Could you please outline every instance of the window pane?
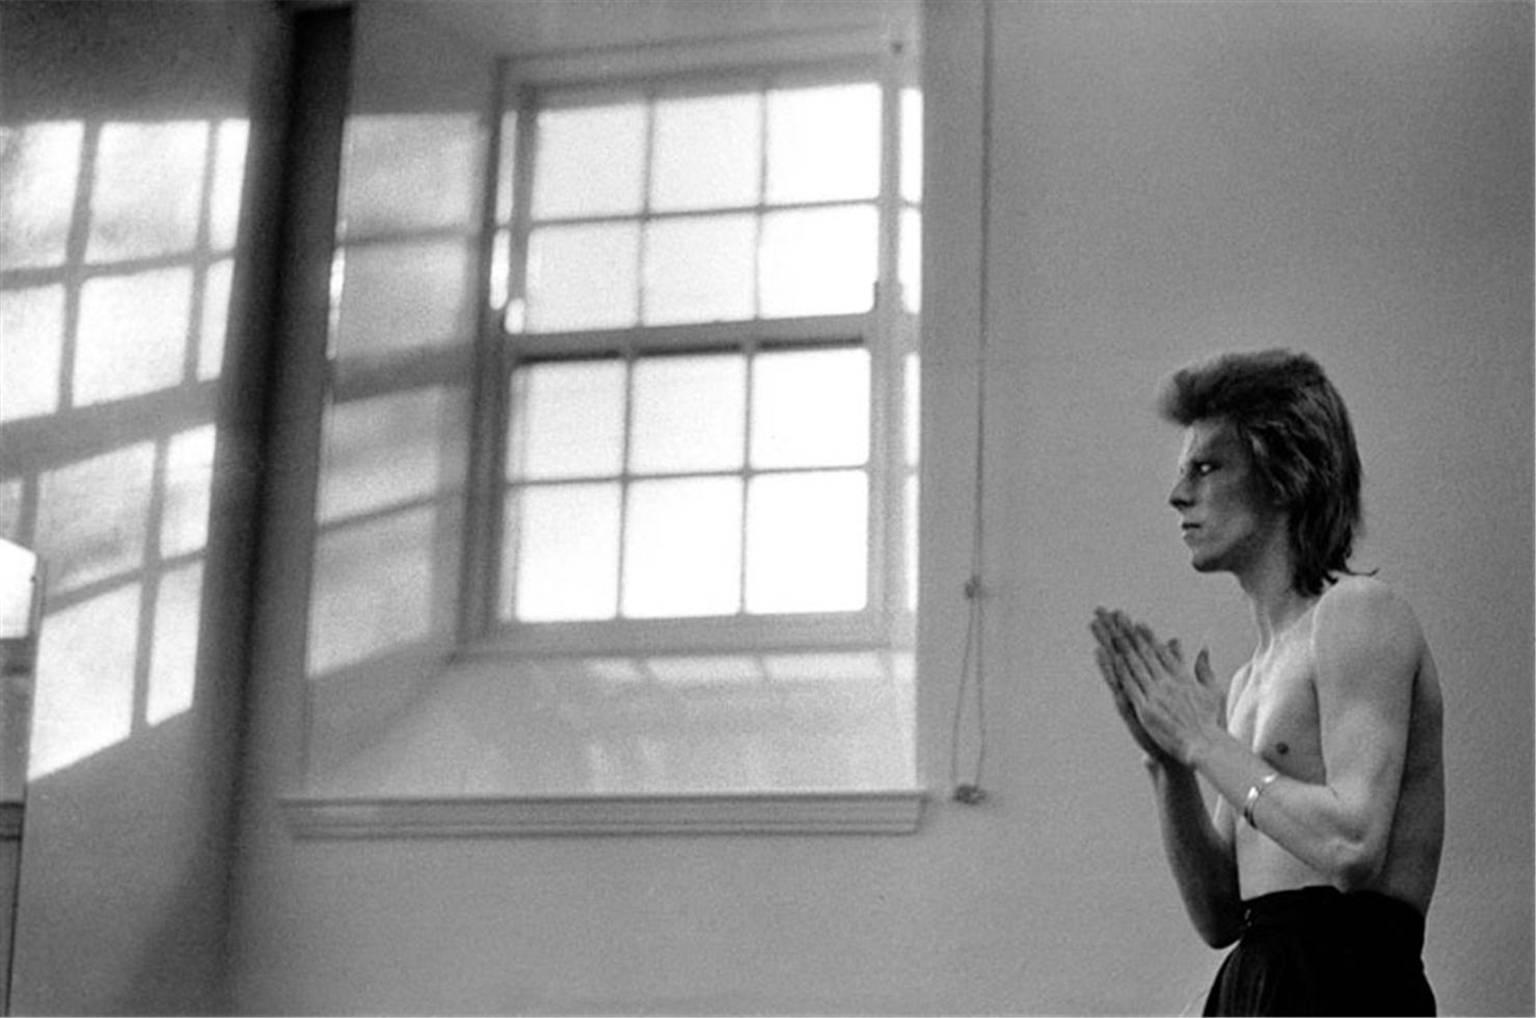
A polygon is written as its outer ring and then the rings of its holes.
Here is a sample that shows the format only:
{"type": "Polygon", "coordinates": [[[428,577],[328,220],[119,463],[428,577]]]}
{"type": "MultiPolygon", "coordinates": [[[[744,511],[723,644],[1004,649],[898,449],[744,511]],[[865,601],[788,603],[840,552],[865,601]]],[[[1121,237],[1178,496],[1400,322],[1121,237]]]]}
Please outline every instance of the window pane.
{"type": "Polygon", "coordinates": [[[916,613],[918,597],[918,543],[919,483],[916,475],[910,474],[904,479],[904,528],[905,564],[904,577],[906,610],[916,613]]]}
{"type": "Polygon", "coordinates": [[[923,98],[920,90],[913,88],[903,88],[901,92],[901,120],[900,192],[903,199],[913,202],[921,201],[922,192],[923,126],[923,98]]]}
{"type": "Polygon", "coordinates": [[[899,265],[898,269],[903,309],[914,314],[921,309],[921,215],[915,210],[907,209],[902,211],[900,219],[899,265]]]}
{"type": "Polygon", "coordinates": [[[755,92],[741,94],[662,100],[655,105],[654,150],[651,183],[651,206],[656,211],[713,208],[756,204],[761,170],[761,96],[755,92]]]}
{"type": "Polygon", "coordinates": [[[505,225],[511,222],[514,209],[513,181],[517,155],[518,114],[514,111],[503,112],[501,121],[499,163],[500,171],[496,186],[495,220],[498,225],[505,225]]]}
{"type": "Polygon", "coordinates": [[[868,512],[868,483],[863,472],[765,475],[750,480],[748,508],[746,608],[750,613],[780,613],[853,611],[862,609],[867,602],[868,512]]]}
{"type": "Polygon", "coordinates": [[[538,145],[536,154],[532,214],[538,218],[636,213],[641,207],[645,126],[645,108],[639,103],[543,110],[537,116],[538,145]]]}
{"type": "Polygon", "coordinates": [[[527,320],[530,331],[554,331],[631,326],[636,323],[638,226],[632,223],[537,229],[531,233],[529,244],[527,279],[527,320]]]}
{"type": "Polygon", "coordinates": [[[920,455],[921,375],[919,354],[909,353],[903,357],[904,429],[904,449],[906,466],[913,467],[918,463],[920,455]]]}
{"type": "Polygon", "coordinates": [[[768,96],[768,201],[772,203],[869,198],[878,194],[880,177],[881,101],[879,86],[870,83],[775,91],[768,96]]]}
{"type": "Polygon", "coordinates": [[[324,459],[320,473],[317,518],[327,523],[397,505],[432,495],[445,473],[443,431],[449,407],[443,388],[432,388],[331,404],[323,436],[324,459]]]}
{"type": "Polygon", "coordinates": [[[315,545],[315,566],[311,593],[308,671],[311,678],[319,679],[336,670],[432,637],[434,622],[441,620],[432,603],[440,522],[436,508],[425,507],[320,533],[315,545]]]}
{"type": "Polygon", "coordinates": [[[476,244],[465,238],[357,244],[346,247],[333,352],[342,357],[366,357],[464,342],[463,337],[473,331],[475,306],[473,283],[478,270],[476,244]]]}
{"type": "Polygon", "coordinates": [[[506,546],[516,548],[516,558],[503,573],[513,581],[516,617],[523,621],[551,621],[613,618],[617,601],[620,498],[619,484],[615,483],[528,487],[516,490],[508,501],[506,546]]]}
{"type": "Polygon", "coordinates": [[[790,211],[764,216],[761,246],[761,314],[770,317],[784,317],[867,312],[872,307],[877,268],[877,214],[873,205],[790,211]]]}
{"type": "Polygon", "coordinates": [[[745,407],[745,359],[736,355],[655,357],[635,363],[633,387],[633,424],[630,467],[633,472],[651,473],[741,469],[744,453],[745,407]]]}
{"type": "Polygon", "coordinates": [[[865,349],[849,349],[771,352],[759,355],[753,364],[751,462],[755,468],[849,465],[865,463],[869,455],[870,406],[870,359],[865,349]]]}
{"type": "Polygon", "coordinates": [[[625,371],[622,361],[607,360],[531,365],[514,372],[507,468],[508,479],[546,479],[618,474],[622,465],[625,371]]]}
{"type": "Polygon", "coordinates": [[[479,192],[478,174],[483,162],[483,138],[478,117],[470,114],[414,113],[357,115],[347,119],[346,150],[341,199],[343,231],[348,238],[438,227],[472,227],[477,219],[479,192]]]}
{"type": "Polygon", "coordinates": [[[753,316],[755,219],[750,214],[653,222],[646,232],[645,324],[659,324],[747,319],[753,316]]]}
{"type": "Polygon", "coordinates": [[[629,617],[647,617],[718,615],[736,613],[740,602],[742,483],[738,477],[636,482],[630,490],[626,526],[623,613],[629,617]]]}
{"type": "Polygon", "coordinates": [[[510,299],[512,236],[510,230],[502,229],[496,231],[493,239],[488,292],[488,301],[491,307],[498,309],[506,308],[510,299]]]}

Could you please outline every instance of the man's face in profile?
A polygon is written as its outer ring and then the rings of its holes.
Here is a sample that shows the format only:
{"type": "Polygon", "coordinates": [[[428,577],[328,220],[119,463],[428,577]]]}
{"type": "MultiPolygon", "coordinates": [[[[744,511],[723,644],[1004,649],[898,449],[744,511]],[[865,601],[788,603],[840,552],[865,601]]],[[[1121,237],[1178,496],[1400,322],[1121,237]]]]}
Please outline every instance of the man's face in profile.
{"type": "Polygon", "coordinates": [[[1180,514],[1184,542],[1191,550],[1191,565],[1199,572],[1238,571],[1254,557],[1269,537],[1277,521],[1274,512],[1264,510],[1257,496],[1251,454],[1226,419],[1195,420],[1186,430],[1178,464],[1178,480],[1169,496],[1170,505],[1180,514]]]}

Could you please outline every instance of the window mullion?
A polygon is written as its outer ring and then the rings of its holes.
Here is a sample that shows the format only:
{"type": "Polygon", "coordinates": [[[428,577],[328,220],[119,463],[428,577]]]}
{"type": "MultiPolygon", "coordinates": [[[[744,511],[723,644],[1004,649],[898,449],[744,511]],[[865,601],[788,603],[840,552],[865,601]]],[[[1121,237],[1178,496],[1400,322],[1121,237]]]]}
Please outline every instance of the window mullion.
{"type": "Polygon", "coordinates": [[[655,91],[648,91],[644,97],[644,128],[643,151],[641,159],[641,205],[636,224],[635,270],[636,300],[635,304],[636,322],[642,324],[647,321],[647,306],[648,294],[645,278],[650,221],[652,217],[651,198],[653,167],[655,146],[656,96],[655,91]]]}
{"type": "Polygon", "coordinates": [[[900,308],[899,259],[900,112],[898,67],[894,54],[888,53],[881,74],[881,165],[878,204],[878,279],[874,305],[874,328],[868,344],[871,359],[870,424],[869,584],[870,604],[886,618],[894,617],[901,585],[896,581],[903,564],[903,472],[898,466],[903,407],[900,388],[902,359],[896,354],[897,318],[900,308]]]}
{"type": "Polygon", "coordinates": [[[517,117],[514,153],[511,238],[509,263],[508,308],[522,308],[516,332],[521,332],[526,318],[528,253],[532,221],[533,172],[537,156],[538,141],[537,120],[540,107],[537,94],[531,89],[525,87],[517,90],[515,100],[517,117]]]}
{"type": "Polygon", "coordinates": [[[473,354],[476,375],[470,380],[472,429],[468,453],[469,482],[465,504],[465,526],[462,547],[464,557],[459,569],[461,607],[458,622],[460,640],[486,633],[493,627],[499,608],[498,585],[503,560],[504,478],[505,421],[507,393],[501,368],[502,354],[500,319],[503,310],[493,306],[495,251],[499,231],[498,196],[502,174],[516,170],[503,165],[506,94],[504,64],[497,64],[484,157],[477,264],[477,312],[473,354]]]}
{"type": "MultiPolygon", "coordinates": [[[[489,585],[498,617],[503,608],[501,590],[508,591],[505,607],[508,618],[517,618],[516,551],[521,538],[520,515],[513,520],[519,525],[509,533],[506,502],[513,487],[505,476],[515,387],[512,381],[520,352],[514,343],[509,343],[505,312],[500,330],[495,330],[500,341],[497,345],[501,355],[496,370],[503,398],[497,409],[496,431],[499,436],[495,469],[494,535],[499,554],[491,557],[489,585]]],[[[538,149],[537,119],[539,107],[537,92],[525,86],[515,89],[516,132],[512,188],[512,216],[508,273],[508,309],[519,308],[518,333],[526,319],[528,252],[532,215],[533,172],[538,149]]],[[[519,491],[527,484],[518,484],[519,491]]]]}
{"type": "Polygon", "coordinates": [[[758,91],[758,128],[759,154],[757,180],[757,204],[754,217],[753,274],[752,310],[754,319],[762,319],[762,257],[763,227],[766,209],[769,150],[770,143],[767,82],[763,82],[758,91]]]}
{"type": "Polygon", "coordinates": [[[755,365],[755,350],[750,342],[743,345],[742,353],[745,363],[745,387],[743,404],[745,417],[742,433],[742,467],[739,475],[742,487],[740,526],[740,566],[738,578],[739,598],[737,615],[742,616],[748,614],[747,585],[749,558],[748,528],[750,519],[749,504],[752,474],[751,452],[753,420],[753,376],[755,365]]]}
{"type": "Polygon", "coordinates": [[[633,477],[630,471],[632,440],[634,425],[634,398],[635,372],[632,351],[625,351],[622,361],[625,373],[625,383],[623,387],[624,407],[619,476],[618,481],[620,488],[620,509],[616,572],[616,593],[615,616],[620,618],[624,617],[623,607],[625,599],[627,549],[629,535],[628,521],[630,509],[633,477]]]}

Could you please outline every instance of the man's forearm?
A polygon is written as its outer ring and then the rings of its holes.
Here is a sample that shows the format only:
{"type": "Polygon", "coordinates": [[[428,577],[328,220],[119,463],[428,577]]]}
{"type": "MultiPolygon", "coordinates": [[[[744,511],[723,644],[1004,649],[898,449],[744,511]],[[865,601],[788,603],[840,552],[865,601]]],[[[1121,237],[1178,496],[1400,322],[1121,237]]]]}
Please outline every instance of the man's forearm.
{"type": "Polygon", "coordinates": [[[1309,783],[1277,775],[1276,769],[1226,733],[1217,733],[1202,744],[1191,764],[1230,805],[1236,815],[1252,797],[1262,816],[1262,833],[1310,867],[1345,885],[1362,881],[1373,875],[1384,853],[1384,836],[1368,839],[1366,822],[1358,810],[1350,810],[1329,785],[1309,783]]]}
{"type": "Polygon", "coordinates": [[[1187,912],[1203,940],[1216,948],[1232,942],[1239,934],[1241,907],[1236,867],[1230,846],[1221,838],[1208,812],[1194,772],[1173,761],[1150,756],[1144,761],[1153,783],[1164,850],[1187,912]]]}

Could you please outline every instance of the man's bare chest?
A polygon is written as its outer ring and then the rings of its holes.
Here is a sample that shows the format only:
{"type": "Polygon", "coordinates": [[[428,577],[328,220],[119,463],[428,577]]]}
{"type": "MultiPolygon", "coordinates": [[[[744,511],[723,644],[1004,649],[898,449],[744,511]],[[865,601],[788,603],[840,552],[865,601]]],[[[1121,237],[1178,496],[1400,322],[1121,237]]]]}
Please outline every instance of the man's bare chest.
{"type": "Polygon", "coordinates": [[[1229,713],[1231,733],[1257,754],[1288,775],[1303,779],[1321,777],[1322,759],[1315,667],[1308,642],[1301,642],[1270,656],[1267,660],[1251,662],[1235,686],[1239,685],[1229,713]]]}

